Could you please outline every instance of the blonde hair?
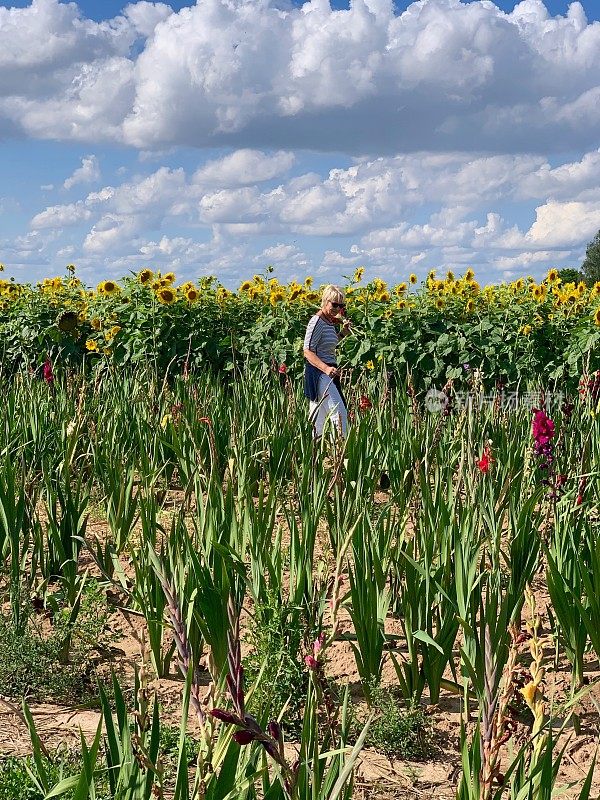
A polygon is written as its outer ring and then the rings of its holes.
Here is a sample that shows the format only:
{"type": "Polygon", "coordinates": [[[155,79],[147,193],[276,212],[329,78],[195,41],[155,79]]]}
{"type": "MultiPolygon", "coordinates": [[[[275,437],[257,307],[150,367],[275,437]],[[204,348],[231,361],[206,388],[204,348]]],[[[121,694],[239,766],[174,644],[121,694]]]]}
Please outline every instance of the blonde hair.
{"type": "Polygon", "coordinates": [[[327,302],[343,302],[345,298],[344,293],[338,286],[332,285],[328,285],[324,287],[321,298],[321,308],[323,309],[327,302]]]}

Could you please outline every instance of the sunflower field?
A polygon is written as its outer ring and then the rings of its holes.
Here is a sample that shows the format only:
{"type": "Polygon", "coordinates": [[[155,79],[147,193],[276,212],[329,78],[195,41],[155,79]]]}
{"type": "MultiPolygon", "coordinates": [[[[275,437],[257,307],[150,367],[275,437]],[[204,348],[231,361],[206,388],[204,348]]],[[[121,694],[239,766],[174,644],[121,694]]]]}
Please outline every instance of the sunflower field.
{"type": "MultiPolygon", "coordinates": [[[[264,361],[282,363],[296,376],[302,367],[301,347],[305,324],[318,306],[319,292],[311,278],[283,285],[268,272],[243,282],[235,293],[209,278],[177,285],[173,272],[162,275],[146,269],[119,282],[107,279],[91,290],[81,284],[71,264],[66,277],[47,279],[35,286],[0,280],[0,329],[3,369],[11,371],[22,367],[37,370],[48,358],[58,365],[118,366],[151,362],[159,370],[231,369],[241,362],[251,365],[264,361]]],[[[349,315],[358,334],[344,341],[342,356],[347,368],[377,370],[382,364],[399,379],[411,373],[413,384],[420,388],[451,381],[465,383],[469,369],[479,370],[487,387],[499,383],[511,387],[533,380],[573,389],[579,375],[599,368],[598,346],[600,338],[600,285],[562,284],[556,270],[551,270],[542,282],[521,278],[511,283],[480,288],[471,269],[459,278],[450,273],[439,279],[433,270],[420,286],[415,275],[391,288],[378,277],[364,284],[364,271],[360,267],[345,286],[349,315]]]]}
{"type": "Polygon", "coordinates": [[[481,289],[471,272],[390,286],[357,270],[345,289],[355,333],[342,341],[342,378],[349,411],[348,436],[313,439],[300,377],[303,331],[320,298],[311,280],[281,286],[268,271],[231,292],[209,279],[181,285],[149,270],[87,290],[71,272],[34,286],[2,282],[2,348],[0,436],[0,800],[385,800],[435,796],[443,800],[588,800],[600,796],[600,454],[600,286],[563,285],[553,271],[540,283],[527,280],[481,289]],[[443,387],[444,402],[430,402],[434,388],[443,387]]]}

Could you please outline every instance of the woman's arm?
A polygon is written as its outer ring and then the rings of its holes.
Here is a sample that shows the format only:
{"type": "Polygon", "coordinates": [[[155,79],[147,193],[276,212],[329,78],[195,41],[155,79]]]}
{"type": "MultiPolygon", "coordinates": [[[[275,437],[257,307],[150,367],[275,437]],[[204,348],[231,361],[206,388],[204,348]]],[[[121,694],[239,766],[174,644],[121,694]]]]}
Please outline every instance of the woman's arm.
{"type": "Polygon", "coordinates": [[[337,368],[328,365],[324,362],[312,351],[306,348],[303,351],[305,357],[308,362],[330,377],[335,377],[338,373],[337,368]]]}

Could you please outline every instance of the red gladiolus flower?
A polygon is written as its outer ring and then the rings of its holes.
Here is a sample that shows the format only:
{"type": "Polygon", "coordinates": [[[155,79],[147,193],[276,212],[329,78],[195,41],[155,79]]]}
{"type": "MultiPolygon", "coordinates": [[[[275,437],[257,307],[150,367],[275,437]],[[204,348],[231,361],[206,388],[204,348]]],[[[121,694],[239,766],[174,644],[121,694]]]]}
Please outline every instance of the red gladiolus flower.
{"type": "Polygon", "coordinates": [[[287,372],[287,367],[285,363],[281,363],[278,368],[278,372],[281,374],[286,374],[287,372]]]}
{"type": "Polygon", "coordinates": [[[359,408],[362,412],[368,410],[372,408],[372,403],[369,398],[369,397],[365,395],[361,395],[359,399],[359,408]]]}
{"type": "Polygon", "coordinates": [[[230,724],[238,724],[240,720],[236,715],[232,713],[218,708],[214,708],[209,712],[211,716],[223,722],[230,724]]]}
{"type": "Polygon", "coordinates": [[[43,378],[45,382],[49,385],[53,383],[55,378],[53,372],[52,365],[50,359],[46,359],[43,366],[43,378]]]}
{"type": "Polygon", "coordinates": [[[481,472],[485,473],[489,472],[490,465],[494,460],[491,455],[491,449],[489,445],[485,445],[482,457],[475,463],[481,472]]]}
{"type": "Polygon", "coordinates": [[[236,743],[241,745],[245,745],[250,743],[256,739],[256,733],[248,730],[240,730],[233,733],[232,737],[236,743]]]}

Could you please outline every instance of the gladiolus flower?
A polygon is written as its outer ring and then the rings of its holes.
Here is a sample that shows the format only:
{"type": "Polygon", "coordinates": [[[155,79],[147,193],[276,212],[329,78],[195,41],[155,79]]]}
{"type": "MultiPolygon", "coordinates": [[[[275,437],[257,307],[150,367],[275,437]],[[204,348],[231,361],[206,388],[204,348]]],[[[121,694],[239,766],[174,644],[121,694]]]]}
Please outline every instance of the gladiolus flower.
{"type": "Polygon", "coordinates": [[[278,368],[278,372],[282,374],[286,374],[287,372],[287,368],[285,363],[281,363],[278,368]]]}
{"type": "Polygon", "coordinates": [[[46,359],[43,366],[43,379],[48,385],[52,385],[54,381],[54,376],[50,359],[46,359]]]}
{"type": "Polygon", "coordinates": [[[362,412],[368,410],[372,408],[372,403],[370,399],[365,395],[361,395],[359,399],[359,408],[362,412]]]}
{"type": "Polygon", "coordinates": [[[232,737],[234,741],[240,745],[245,745],[250,743],[256,739],[256,733],[248,730],[240,730],[233,733],[232,737]]]}
{"type": "Polygon", "coordinates": [[[477,466],[482,473],[486,473],[489,471],[490,465],[494,460],[491,455],[491,449],[489,445],[485,445],[482,457],[476,463],[477,466]]]}
{"type": "Polygon", "coordinates": [[[279,741],[281,733],[281,729],[279,725],[276,720],[271,720],[268,724],[267,731],[271,737],[277,741],[279,741]]]}
{"type": "Polygon", "coordinates": [[[223,722],[230,724],[240,724],[240,719],[236,715],[232,713],[218,708],[214,708],[209,712],[211,716],[223,722]]]}
{"type": "Polygon", "coordinates": [[[316,659],[311,655],[307,655],[304,659],[305,664],[311,669],[315,671],[318,667],[318,663],[316,659]]]}

